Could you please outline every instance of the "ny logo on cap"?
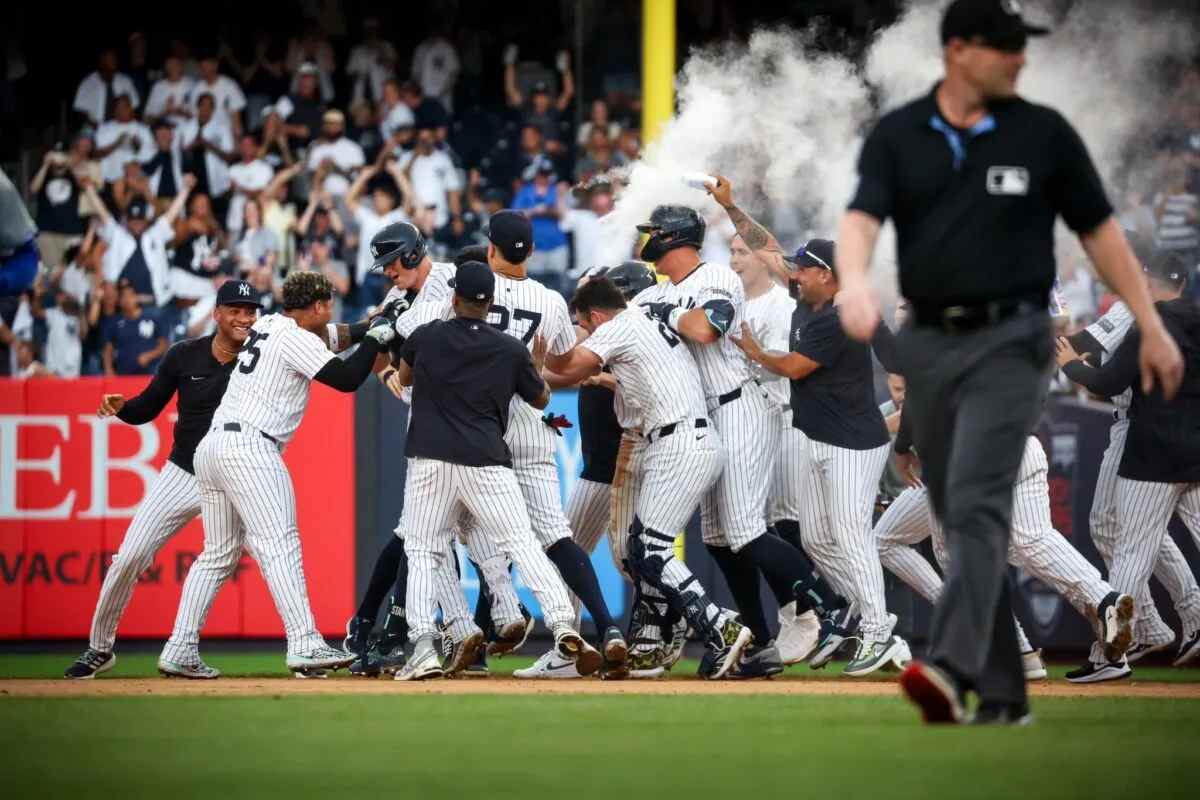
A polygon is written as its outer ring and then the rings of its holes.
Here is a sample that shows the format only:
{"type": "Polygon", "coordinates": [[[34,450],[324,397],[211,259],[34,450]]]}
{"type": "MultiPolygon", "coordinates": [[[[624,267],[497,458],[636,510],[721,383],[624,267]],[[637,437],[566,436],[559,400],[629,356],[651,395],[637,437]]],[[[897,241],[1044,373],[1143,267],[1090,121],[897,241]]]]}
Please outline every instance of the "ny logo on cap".
{"type": "Polygon", "coordinates": [[[520,241],[514,243],[514,246],[519,249],[523,249],[524,243],[520,241]]]}
{"type": "Polygon", "coordinates": [[[250,286],[246,283],[242,282],[238,288],[238,292],[240,296],[250,296],[250,286]]]}

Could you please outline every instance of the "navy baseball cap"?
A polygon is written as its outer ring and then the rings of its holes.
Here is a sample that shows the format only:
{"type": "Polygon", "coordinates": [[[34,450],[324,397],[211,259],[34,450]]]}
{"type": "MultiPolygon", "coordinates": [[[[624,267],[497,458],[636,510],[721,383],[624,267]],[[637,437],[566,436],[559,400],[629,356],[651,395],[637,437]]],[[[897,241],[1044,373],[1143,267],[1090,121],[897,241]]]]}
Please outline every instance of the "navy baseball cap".
{"type": "Polygon", "coordinates": [[[1185,281],[1188,276],[1187,266],[1182,258],[1172,253],[1166,252],[1159,254],[1143,263],[1143,269],[1147,275],[1174,284],[1179,284],[1185,281]]]}
{"type": "Polygon", "coordinates": [[[941,41],[944,46],[953,38],[959,38],[969,41],[978,37],[985,46],[1008,52],[1018,52],[1024,49],[1029,36],[1040,36],[1050,33],[1048,28],[1028,24],[1023,18],[1020,0],[954,0],[944,13],[941,23],[941,41]]]}
{"type": "Polygon", "coordinates": [[[478,261],[467,261],[457,268],[455,275],[448,282],[458,296],[473,302],[483,301],[493,296],[495,283],[494,275],[487,265],[478,261]]]}
{"type": "Polygon", "coordinates": [[[820,268],[829,271],[836,277],[836,272],[834,254],[834,241],[823,239],[811,239],[790,257],[784,257],[784,260],[792,264],[796,270],[807,268],[820,268]]]}
{"type": "Polygon", "coordinates": [[[260,294],[252,285],[245,281],[239,280],[228,280],[219,287],[217,292],[216,305],[252,305],[261,309],[260,294]]]}
{"type": "Polygon", "coordinates": [[[523,263],[533,249],[532,227],[529,218],[519,211],[506,209],[493,214],[490,219],[487,233],[489,241],[497,248],[508,262],[515,264],[523,263]]]}
{"type": "Polygon", "coordinates": [[[126,218],[131,220],[136,219],[149,220],[153,218],[153,209],[143,200],[138,199],[131,202],[126,211],[126,218]]]}

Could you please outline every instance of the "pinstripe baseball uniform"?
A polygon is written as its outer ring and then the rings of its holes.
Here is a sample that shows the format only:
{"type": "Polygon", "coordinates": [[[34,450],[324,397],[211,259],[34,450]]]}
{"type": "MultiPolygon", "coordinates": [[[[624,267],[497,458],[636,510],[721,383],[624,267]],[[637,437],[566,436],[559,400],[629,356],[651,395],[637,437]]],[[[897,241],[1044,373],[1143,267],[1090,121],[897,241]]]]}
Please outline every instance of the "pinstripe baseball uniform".
{"type": "Polygon", "coordinates": [[[194,474],[193,458],[196,446],[211,426],[212,415],[221,401],[235,361],[223,365],[212,356],[213,335],[177,342],[165,355],[152,381],[142,393],[129,399],[116,417],[129,424],[143,424],[156,418],[177,391],[179,396],[173,446],[168,460],[140,503],[102,584],[91,627],[89,647],[104,652],[112,651],[119,621],[130,599],[139,576],[151,565],[158,550],[189,522],[200,514],[200,499],[194,474]]]}
{"type": "Polygon", "coordinates": [[[540,604],[546,624],[552,629],[569,624],[573,613],[561,577],[534,537],[525,501],[513,469],[513,455],[504,437],[513,397],[520,397],[525,406],[540,395],[544,386],[525,349],[484,321],[461,317],[424,326],[408,337],[400,353],[413,369],[413,423],[405,449],[409,457],[405,496],[405,549],[409,559],[407,606],[410,641],[435,634],[434,609],[440,591],[434,582],[439,562],[446,560],[451,527],[465,508],[473,516],[474,538],[486,538],[515,563],[540,604]]]}
{"type": "Polygon", "coordinates": [[[205,530],[205,547],[188,573],[173,632],[163,651],[163,658],[180,663],[197,657],[199,634],[218,590],[234,571],[244,546],[258,563],[284,625],[289,655],[302,654],[327,645],[318,631],[309,603],[302,565],[293,484],[280,454],[297,430],[307,407],[312,378],[335,356],[318,336],[299,327],[293,319],[282,314],[271,314],[258,319],[238,356],[238,367],[232,372],[227,390],[213,418],[213,426],[197,448],[195,462],[205,530]]]}
{"type": "MultiPolygon", "coordinates": [[[[731,467],[722,471],[713,489],[703,498],[701,519],[705,544],[730,547],[735,552],[766,532],[765,507],[778,442],[768,392],[753,380],[745,356],[726,334],[710,345],[696,343],[667,330],[668,336],[682,339],[695,360],[710,419],[715,426],[723,452],[723,462],[731,467]]],[[[734,314],[727,330],[738,331],[744,318],[745,291],[738,276],[727,266],[703,262],[677,284],[668,279],[646,289],[634,297],[634,304],[667,303],[686,309],[700,308],[712,300],[732,303],[734,314]]]]}
{"type": "MultiPolygon", "coordinates": [[[[1128,414],[1133,390],[1128,388],[1112,399],[1115,420],[1109,432],[1109,441],[1103,456],[1095,488],[1089,522],[1092,538],[1107,566],[1111,569],[1113,552],[1119,529],[1117,518],[1117,472],[1124,450],[1129,423],[1128,414]]],[[[1167,590],[1182,619],[1200,618],[1200,587],[1179,547],[1170,536],[1163,538],[1162,548],[1154,564],[1153,573],[1167,590]]],[[[1100,363],[1106,363],[1126,336],[1134,321],[1132,313],[1123,301],[1117,301],[1102,317],[1085,329],[1103,349],[1100,363]]],[[[1142,644],[1155,645],[1173,641],[1176,635],[1160,616],[1147,586],[1147,591],[1139,592],[1135,620],[1136,640],[1142,644]]],[[[1195,532],[1197,523],[1182,512],[1181,517],[1195,532]]]]}
{"type": "MultiPolygon", "coordinates": [[[[772,472],[771,483],[767,506],[767,523],[773,525],[780,520],[800,520],[800,500],[803,484],[802,477],[808,458],[808,442],[804,434],[792,425],[790,401],[790,388],[787,379],[773,374],[756,363],[749,362],[751,373],[766,389],[773,405],[772,416],[779,443],[778,450],[772,472]]],[[[756,340],[767,350],[788,352],[792,318],[797,304],[785,289],[774,284],[765,294],[746,300],[744,314],[756,340]]]]}

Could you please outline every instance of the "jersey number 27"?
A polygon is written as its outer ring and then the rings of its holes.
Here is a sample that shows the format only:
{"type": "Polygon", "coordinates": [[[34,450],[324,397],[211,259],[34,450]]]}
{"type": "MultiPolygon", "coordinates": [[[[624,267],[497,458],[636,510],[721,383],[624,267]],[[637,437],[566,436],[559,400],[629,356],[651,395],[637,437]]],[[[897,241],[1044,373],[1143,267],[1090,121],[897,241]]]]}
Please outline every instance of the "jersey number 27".
{"type": "Polygon", "coordinates": [[[502,332],[508,332],[510,321],[519,320],[529,321],[529,326],[521,338],[524,343],[528,344],[533,338],[540,324],[542,313],[528,311],[521,309],[510,309],[504,305],[493,304],[489,313],[500,316],[498,321],[492,321],[489,317],[489,324],[502,332]]]}

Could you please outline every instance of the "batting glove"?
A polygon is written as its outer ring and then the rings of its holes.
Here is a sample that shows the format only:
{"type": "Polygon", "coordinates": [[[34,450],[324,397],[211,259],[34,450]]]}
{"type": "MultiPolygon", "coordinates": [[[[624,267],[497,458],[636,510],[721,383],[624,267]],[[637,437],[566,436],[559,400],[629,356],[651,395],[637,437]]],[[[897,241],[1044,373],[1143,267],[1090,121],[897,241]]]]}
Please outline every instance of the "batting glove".
{"type": "Polygon", "coordinates": [[[679,317],[686,312],[677,305],[670,303],[650,303],[645,306],[647,311],[648,316],[665,324],[675,330],[679,317]]]}
{"type": "Polygon", "coordinates": [[[394,321],[382,316],[375,319],[370,325],[364,337],[375,340],[378,345],[382,348],[395,338],[396,334],[394,327],[394,321]]]}

